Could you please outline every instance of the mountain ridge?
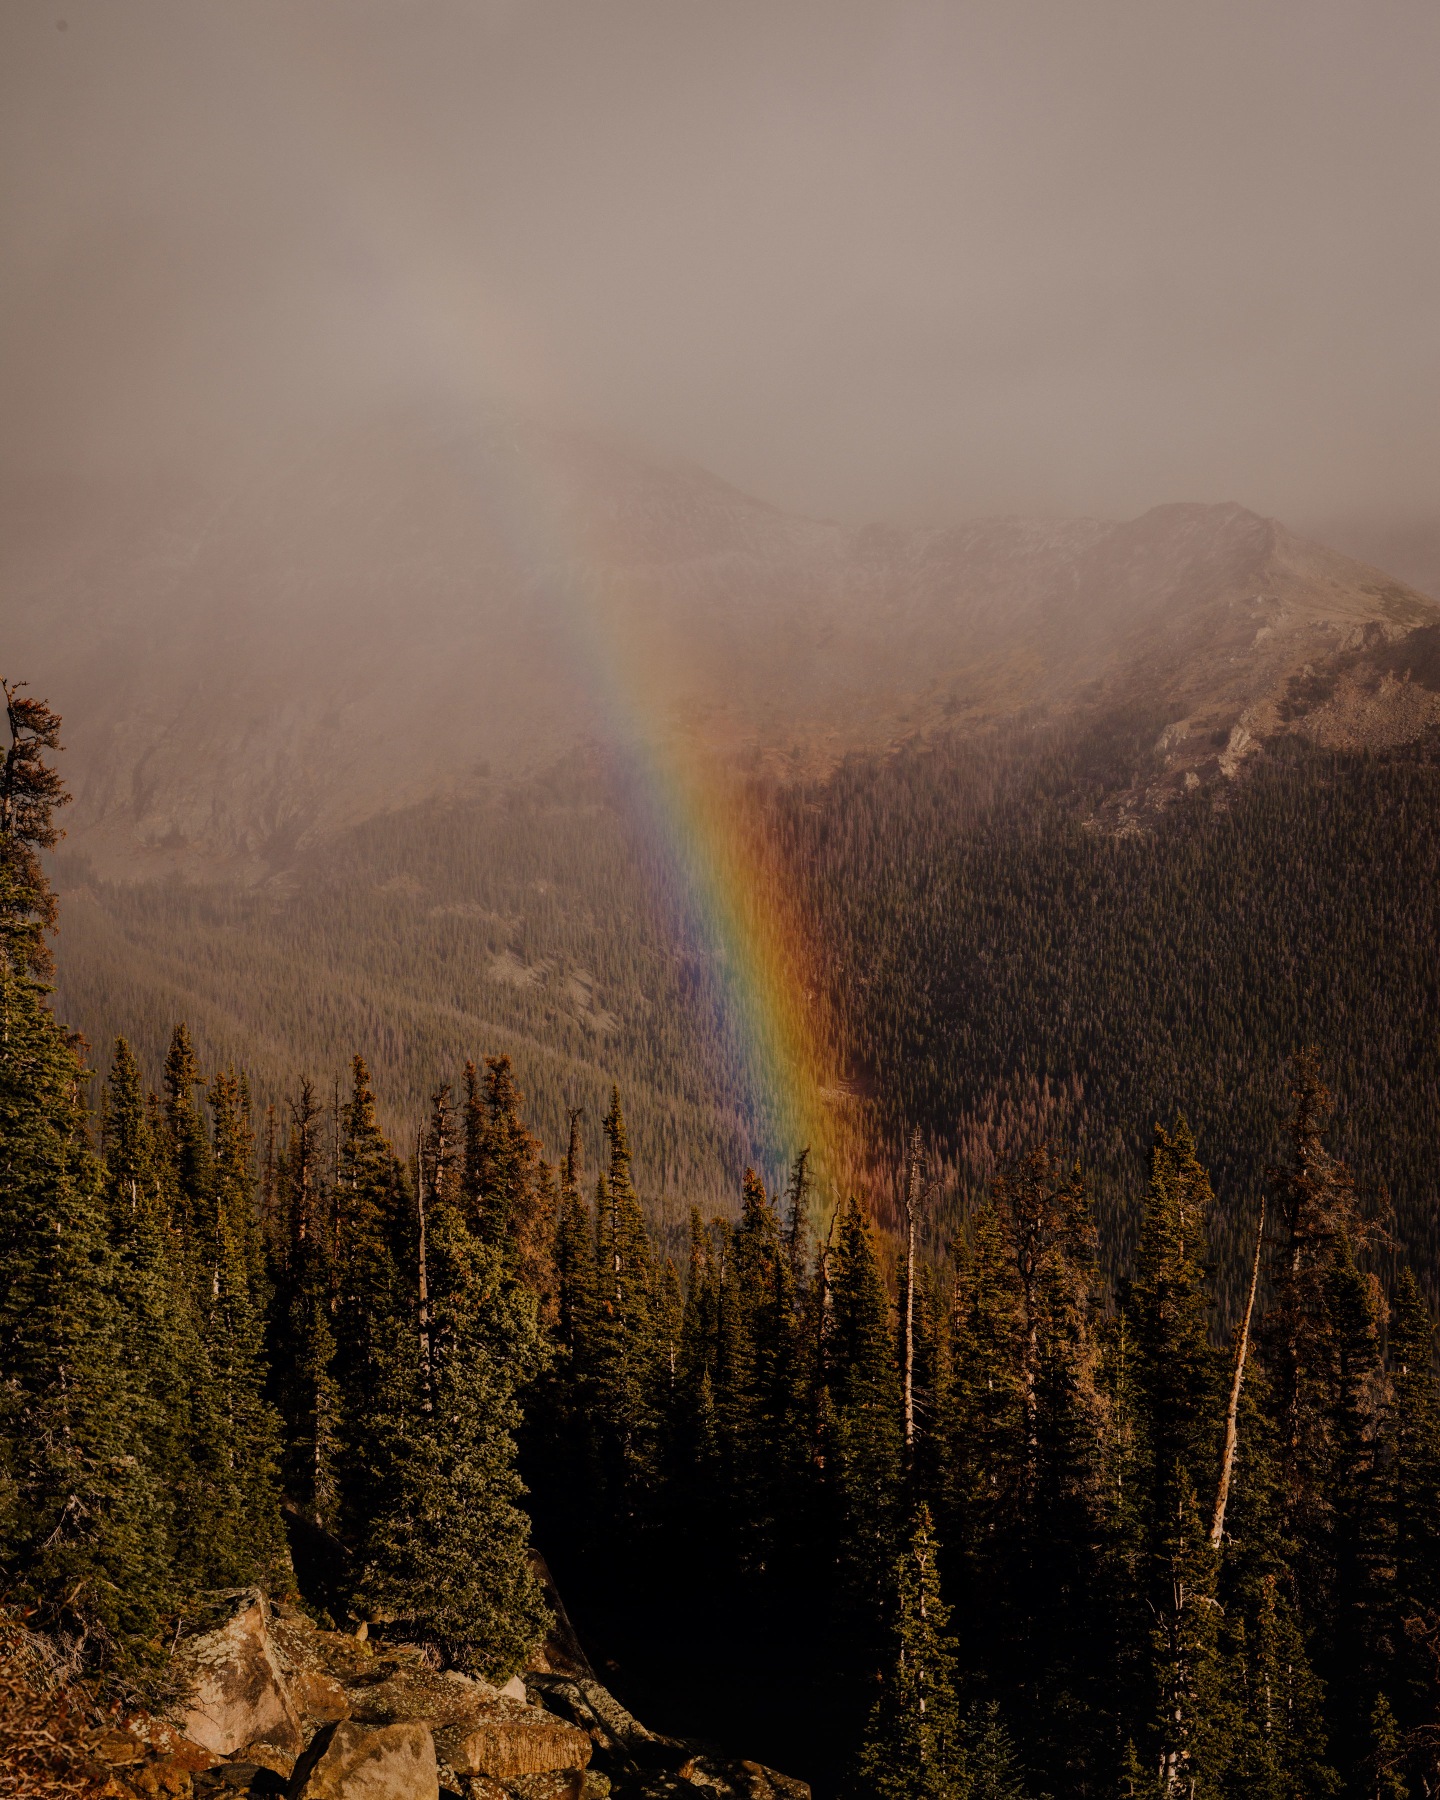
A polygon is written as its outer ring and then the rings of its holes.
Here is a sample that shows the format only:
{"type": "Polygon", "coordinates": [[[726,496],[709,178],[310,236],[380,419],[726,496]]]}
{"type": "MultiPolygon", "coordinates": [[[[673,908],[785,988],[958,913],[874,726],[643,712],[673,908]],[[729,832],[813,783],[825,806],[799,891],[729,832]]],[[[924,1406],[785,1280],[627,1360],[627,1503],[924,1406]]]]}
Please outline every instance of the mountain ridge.
{"type": "Polygon", "coordinates": [[[845,757],[943,733],[974,732],[1020,716],[1058,718],[1140,707],[1157,713],[1157,769],[1124,802],[1136,816],[1199,781],[1233,776],[1256,745],[1283,729],[1309,732],[1318,743],[1404,742],[1440,719],[1434,690],[1373,658],[1440,619],[1436,603],[1380,571],[1308,542],[1237,504],[1168,503],[1129,521],[989,519],[947,528],[852,527],[793,517],[697,468],[661,462],[496,411],[449,423],[406,417],[342,435],[218,504],[194,493],[121,508],[108,520],[89,502],[89,537],[42,520],[6,554],[3,617],[11,664],[70,715],[71,842],[107,873],[261,879],[286,866],[300,847],[383,811],[536,775],[580,746],[638,729],[738,769],[813,775],[845,757]]]}

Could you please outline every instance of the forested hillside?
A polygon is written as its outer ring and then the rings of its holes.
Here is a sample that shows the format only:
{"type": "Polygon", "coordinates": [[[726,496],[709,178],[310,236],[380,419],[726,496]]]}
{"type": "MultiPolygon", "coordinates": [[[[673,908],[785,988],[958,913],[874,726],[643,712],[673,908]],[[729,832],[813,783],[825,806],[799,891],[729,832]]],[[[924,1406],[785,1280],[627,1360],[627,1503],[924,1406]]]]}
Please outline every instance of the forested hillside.
{"type": "Polygon", "coordinates": [[[1279,1155],[1284,1062],[1297,1045],[1322,1043],[1342,1101],[1338,1142],[1363,1165],[1370,1202],[1394,1221],[1432,1285],[1440,1276],[1433,1149],[1440,1127],[1440,768],[1433,738],[1387,754],[1340,755],[1281,740],[1237,781],[1203,789],[1172,807],[1148,830],[1119,834],[1105,804],[1143,762],[1154,732],[1140,727],[982,756],[962,744],[850,764],[826,784],[775,796],[777,828],[831,958],[836,1038],[869,1096],[874,1138],[896,1161],[908,1129],[925,1128],[951,1175],[937,1218],[942,1238],[973,1205],[997,1167],[1039,1137],[1078,1153],[1099,1185],[1103,1256],[1118,1268],[1137,1225],[1133,1202],[1146,1122],[1185,1108],[1228,1209],[1216,1245],[1224,1260],[1226,1313],[1233,1313],[1244,1254],[1235,1230],[1255,1210],[1267,1165],[1279,1155]]]}
{"type": "MultiPolygon", "coordinates": [[[[1131,1243],[1148,1122],[1184,1107],[1231,1210],[1218,1231],[1227,1318],[1234,1312],[1246,1220],[1280,1144],[1284,1062],[1299,1044],[1322,1043],[1340,1096],[1339,1144],[1362,1158],[1369,1198],[1383,1213],[1387,1199],[1428,1285],[1438,1265],[1431,1148],[1440,1132],[1440,767],[1428,743],[1352,756],[1282,740],[1235,780],[1205,786],[1135,831],[1119,832],[1109,802],[1144,770],[1156,732],[1146,719],[1079,735],[1018,733],[849,760],[823,783],[755,789],[752,810],[775,852],[766,866],[808,923],[829,988],[814,996],[817,1024],[858,1108],[883,1209],[911,1127],[924,1129],[938,1168],[929,1242],[941,1249],[1000,1163],[1039,1140],[1081,1155],[1096,1184],[1102,1255],[1113,1270],[1131,1243]]],[[[592,1155],[611,1079],[631,1095],[643,1187],[673,1236],[689,1203],[732,1204],[744,1166],[759,1155],[713,958],[681,931],[669,868],[637,824],[615,772],[577,759],[548,782],[491,799],[384,815],[297,863],[291,880],[253,891],[172,883],[104,885],[65,861],[66,917],[59,943],[61,1013],[98,1045],[124,1030],[155,1067],[180,1016],[208,1062],[246,1065],[263,1111],[309,1074],[327,1104],[359,1043],[377,1071],[383,1116],[400,1143],[414,1143],[437,1067],[455,1067],[477,1042],[506,1044],[545,1138],[558,1142],[569,1107],[585,1107],[592,1155]]]]}
{"type": "MultiPolygon", "coordinates": [[[[550,1149],[529,1129],[508,1059],[436,1069],[425,1125],[412,1154],[386,1140],[367,1063],[357,1054],[333,1121],[305,1081],[289,1093],[276,1140],[263,1142],[244,1071],[203,1069],[179,1026],[157,1071],[116,1041],[99,1098],[47,1002],[45,932],[54,910],[37,855],[52,838],[54,714],[8,692],[11,733],[0,844],[0,1246],[10,1278],[0,1305],[0,1575],[4,1599],[90,1677],[166,1703],[166,1649],[222,1589],[255,1582],[335,1621],[418,1644],[435,1665],[502,1678],[530,1665],[547,1613],[524,1550],[535,1530],[622,1694],[642,1698],[667,1728],[747,1737],[830,1793],[870,1800],[1037,1800],[1041,1794],[1291,1800],[1425,1793],[1438,1781],[1434,1642],[1440,1629],[1440,1407],[1432,1314],[1405,1260],[1389,1250],[1330,1134],[1332,1102],[1313,1052],[1291,1059],[1274,1130],[1276,1167],[1251,1166],[1264,1220],[1240,1223],[1236,1193],[1216,1194],[1182,1115],[1149,1131],[1148,1171],[1131,1185],[1134,1250],[1100,1258],[1094,1193],[1082,1167],[1042,1146],[1002,1159],[947,1248],[878,1236],[863,1193],[822,1219],[798,1157],[783,1197],[747,1172],[732,1216],[694,1215],[679,1263],[645,1221],[620,1093],[611,1090],[593,1185],[577,1127],[550,1149]],[[1240,1229],[1250,1251],[1239,1320],[1228,1322],[1209,1249],[1240,1229]]],[[[713,1791],[630,1764],[615,1787],[620,1800],[713,1791]]],[[[904,1184],[917,1223],[931,1202],[932,1164],[916,1141],[904,1184]]]]}
{"type": "Polygon", "coordinates": [[[66,906],[59,960],[59,1004],[65,1017],[99,1045],[124,1029],[151,1060],[162,1056],[175,1018],[183,1017],[207,1060],[244,1062],[263,1106],[279,1102],[302,1073],[314,1079],[327,1103],[360,1042],[381,1077],[381,1106],[397,1142],[413,1143],[429,1101],[435,1067],[456,1064],[480,1041],[507,1045],[547,1137],[563,1136],[568,1107],[586,1107],[593,1152],[610,1081],[622,1079],[644,1116],[638,1140],[652,1196],[714,1197],[736,1181],[753,1149],[715,991],[677,935],[673,898],[614,781],[577,758],[547,781],[475,802],[427,806],[377,818],[297,862],[289,879],[256,889],[172,882],[103,884],[62,856],[60,871],[66,906]]]}

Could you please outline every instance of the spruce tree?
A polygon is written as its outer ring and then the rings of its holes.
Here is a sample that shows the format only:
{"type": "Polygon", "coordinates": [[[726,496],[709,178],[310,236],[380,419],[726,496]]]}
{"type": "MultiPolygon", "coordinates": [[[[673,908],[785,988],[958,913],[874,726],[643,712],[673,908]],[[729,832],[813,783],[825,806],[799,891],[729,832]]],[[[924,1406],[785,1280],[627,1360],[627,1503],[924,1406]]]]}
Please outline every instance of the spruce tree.
{"type": "Polygon", "coordinates": [[[654,1265],[648,1234],[632,1175],[628,1135],[617,1089],[612,1089],[611,1105],[603,1123],[610,1157],[596,1192],[596,1300],[586,1352],[601,1474],[611,1516],[626,1533],[636,1526],[636,1505],[652,1475],[657,1451],[659,1421],[655,1413],[656,1367],[659,1351],[654,1318],[654,1265]]]}
{"type": "Polygon", "coordinates": [[[1213,1498],[1221,1431],[1223,1363],[1211,1340],[1207,1255],[1211,1188],[1183,1116],[1170,1131],[1156,1126],[1134,1275],[1111,1341],[1124,1346],[1123,1389],[1112,1394],[1112,1429],[1130,1432],[1123,1482],[1109,1498],[1114,1538],[1111,1579],[1120,1601],[1119,1656],[1129,1706],[1154,1722],[1164,1792],[1178,1791],[1183,1779],[1198,1783],[1197,1794],[1214,1792],[1224,1769],[1200,1739],[1211,1727],[1196,1717],[1214,1658],[1215,1570],[1207,1572],[1205,1534],[1196,1523],[1202,1497],[1213,1498]]]}
{"type": "Polygon", "coordinates": [[[324,1187],[320,1139],[321,1110],[312,1081],[305,1078],[290,1105],[292,1124],[279,1178],[279,1206],[289,1226],[283,1264],[276,1274],[274,1307],[279,1329],[275,1362],[278,1403],[285,1426],[284,1487],[290,1502],[310,1526],[333,1533],[340,1522],[339,1459],[342,1437],[333,1297],[335,1284],[331,1230],[331,1210],[324,1187]]]}
{"type": "Polygon", "coordinates": [[[1397,1280],[1389,1331],[1389,1364],[1393,1400],[1389,1429],[1390,1497],[1395,1575],[1387,1637],[1392,1663],[1388,1676],[1390,1691],[1404,1728],[1413,1729],[1428,1720],[1436,1673],[1427,1644],[1440,1618],[1440,1388],[1434,1372],[1434,1323],[1412,1271],[1406,1265],[1397,1280]]]}
{"type": "Polygon", "coordinates": [[[108,1234],[114,1257],[114,1289],[122,1320],[121,1353],[135,1410],[134,1425],[145,1466],[165,1475],[156,1492],[157,1512],[164,1521],[167,1560],[174,1561],[176,1496],[192,1486],[190,1412],[197,1357],[193,1296],[186,1278],[177,1235],[171,1227],[167,1194],[139,1067],[125,1038],[117,1038],[103,1103],[101,1149],[108,1234]]]}
{"type": "Polygon", "coordinates": [[[211,1085],[216,1246],[211,1302],[205,1313],[205,1347],[224,1430],[227,1455],[238,1502],[235,1518],[234,1555],[228,1577],[232,1582],[279,1582],[286,1574],[288,1558],[279,1509],[280,1421],[266,1395],[265,1313],[268,1298],[260,1272],[263,1268],[256,1206],[253,1146],[243,1086],[233,1071],[223,1071],[211,1085]]]}
{"type": "Polygon", "coordinates": [[[1375,1532],[1386,1520],[1381,1444],[1388,1397],[1381,1347],[1386,1308],[1376,1276],[1359,1265],[1371,1237],[1349,1170],[1325,1146],[1335,1103],[1321,1079],[1317,1052],[1301,1053],[1292,1063],[1288,1161],[1273,1179],[1281,1236],[1266,1327],[1266,1348],[1277,1412],[1284,1529],[1291,1542],[1291,1566],[1317,1638],[1317,1672],[1331,1691],[1335,1749],[1342,1766],[1353,1766],[1366,1752],[1369,1708],[1378,1678],[1376,1653],[1386,1611],[1386,1548],[1375,1532]]]}
{"type": "Polygon", "coordinates": [[[378,1123],[368,1067],[358,1055],[352,1059],[350,1098],[343,1108],[334,1211],[338,1223],[333,1371],[338,1409],[339,1504],[342,1535],[351,1542],[359,1541],[384,1489],[387,1434],[380,1408],[398,1370],[409,1365],[416,1299],[403,1271],[409,1259],[409,1200],[404,1173],[378,1123]]]}
{"type": "Polygon", "coordinates": [[[527,1561],[528,1520],[518,1504],[524,1492],[516,1467],[517,1392],[537,1376],[547,1356],[533,1296],[507,1272],[500,1248],[484,1242],[469,1222],[446,1140],[447,1112],[438,1096],[421,1172],[429,1178],[425,1231],[426,1305],[424,1335],[413,1334],[409,1358],[391,1371],[380,1409],[389,1437],[384,1456],[391,1476],[366,1535],[362,1599],[378,1610],[413,1621],[415,1629],[458,1667],[502,1682],[519,1669],[549,1624],[540,1589],[527,1561]]]}
{"type": "Polygon", "coordinates": [[[199,1305],[203,1308],[212,1296],[219,1252],[213,1155],[205,1124],[195,1100],[195,1090],[203,1085],[188,1031],[183,1023],[175,1026],[164,1066],[165,1116],[165,1147],[174,1190],[173,1206],[189,1275],[199,1305]]]}
{"type": "Polygon", "coordinates": [[[827,1381],[834,1412],[833,1465],[829,1473],[838,1512],[841,1618],[860,1646],[873,1646],[878,1623],[877,1598],[883,1594],[897,1548],[903,1455],[900,1380],[896,1363],[893,1313],[879,1267],[873,1224],[853,1197],[841,1220],[831,1277],[833,1323],[829,1340],[827,1381]]]}
{"type": "Polygon", "coordinates": [[[758,1570],[774,1559],[788,1540],[784,1520],[798,1502],[800,1415],[798,1321],[793,1262],[775,1207],[755,1172],[747,1170],[742,1191],[742,1215],[732,1237],[733,1280],[748,1388],[738,1454],[744,1469],[745,1511],[743,1515],[742,1556],[758,1570]]]}
{"type": "Polygon", "coordinates": [[[57,913],[36,854],[56,840],[50,813],[64,797],[43,752],[58,747],[59,718],[8,683],[4,685],[10,739],[0,779],[0,1263],[7,1276],[0,1290],[0,1583],[10,1602],[35,1607],[42,1622],[66,1637],[77,1659],[140,1668],[157,1658],[157,1627],[170,1591],[157,1473],[135,1451],[136,1389],[124,1349],[127,1294],[117,1280],[97,1162],[88,1141],[82,1097],[85,1073],[77,1051],[47,1004],[45,931],[57,913]]]}
{"type": "Polygon", "coordinates": [[[872,1712],[858,1763],[856,1789],[862,1800],[970,1800],[972,1789],[964,1750],[955,1687],[955,1655],[945,1631],[950,1615],[941,1598],[937,1545],[928,1508],[920,1508],[906,1546],[894,1565],[893,1590],[892,1660],[883,1691],[872,1712]]]}
{"type": "Polygon", "coordinates": [[[580,1129],[583,1110],[571,1109],[568,1119],[568,1146],[562,1162],[556,1225],[555,1254],[557,1295],[557,1331],[560,1342],[574,1359],[590,1326],[596,1301],[596,1227],[583,1194],[583,1162],[580,1129]]]}

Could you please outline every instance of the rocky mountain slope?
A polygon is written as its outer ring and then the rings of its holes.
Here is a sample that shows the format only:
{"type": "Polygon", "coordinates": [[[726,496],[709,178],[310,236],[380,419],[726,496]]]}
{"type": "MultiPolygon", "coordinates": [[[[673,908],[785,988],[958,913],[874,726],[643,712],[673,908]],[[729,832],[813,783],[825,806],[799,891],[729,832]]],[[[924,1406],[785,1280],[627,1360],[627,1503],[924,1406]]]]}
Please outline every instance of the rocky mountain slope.
{"type": "Polygon", "coordinates": [[[980,729],[1000,719],[1140,706],[1159,717],[1168,785],[1232,774],[1254,744],[1286,728],[1332,743],[1401,742],[1440,718],[1428,661],[1402,647],[1440,622],[1440,609],[1413,589],[1235,506],[1165,505],[1131,522],[992,520],[950,530],[858,529],[789,517],[699,472],[496,412],[455,419],[397,415],[345,434],[223,496],[158,490],[81,494],[40,486],[14,499],[0,591],[5,666],[51,696],[67,717],[72,842],[109,870],[266,874],[302,845],[375,813],[545,768],[579,742],[675,734],[726,758],[804,772],[923,733],[980,729]]]}

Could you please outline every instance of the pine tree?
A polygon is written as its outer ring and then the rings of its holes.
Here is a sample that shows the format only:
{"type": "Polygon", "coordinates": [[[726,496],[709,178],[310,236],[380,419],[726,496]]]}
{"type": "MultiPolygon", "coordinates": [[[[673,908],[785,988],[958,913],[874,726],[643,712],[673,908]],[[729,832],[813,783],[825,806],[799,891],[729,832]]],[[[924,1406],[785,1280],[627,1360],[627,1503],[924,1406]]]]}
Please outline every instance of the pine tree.
{"type": "Polygon", "coordinates": [[[289,1500],[310,1526],[332,1533],[340,1522],[339,1457],[342,1433],[333,1306],[334,1280],[329,1208],[323,1186],[319,1134],[320,1108],[312,1082],[306,1077],[290,1106],[292,1125],[280,1173],[279,1206],[288,1223],[288,1249],[283,1268],[276,1273],[275,1311],[279,1320],[280,1346],[275,1360],[279,1406],[285,1424],[284,1487],[289,1500]]]}
{"type": "Polygon", "coordinates": [[[417,1301],[402,1271],[408,1258],[410,1201],[403,1171],[380,1128],[367,1065],[359,1056],[352,1059],[350,1098],[343,1108],[334,1211],[338,1224],[333,1368],[339,1414],[340,1516],[342,1534],[353,1543],[363,1538],[367,1519],[379,1503],[386,1482],[385,1451],[388,1435],[379,1409],[398,1372],[409,1366],[417,1301]]]}
{"type": "Polygon", "coordinates": [[[1427,1646],[1440,1622],[1440,1389],[1434,1373],[1434,1323],[1410,1267],[1402,1268],[1395,1291],[1389,1334],[1389,1363],[1393,1397],[1389,1433],[1394,1580],[1387,1642],[1393,1662],[1388,1679],[1404,1725],[1411,1729],[1427,1720],[1436,1674],[1427,1646]]]}
{"type": "Polygon", "coordinates": [[[894,1351],[893,1313],[880,1271],[872,1223],[853,1198],[841,1219],[831,1279],[833,1321],[828,1347],[828,1385],[834,1413],[834,1458],[828,1474],[837,1503],[841,1582],[839,1596],[847,1625],[861,1644],[873,1643],[878,1621],[875,1601],[883,1593],[897,1547],[903,1454],[901,1391],[894,1351]]]}
{"type": "Polygon", "coordinates": [[[863,1800],[969,1800],[972,1793],[957,1707],[954,1650],[945,1633],[950,1614],[941,1599],[936,1541],[929,1511],[922,1506],[910,1533],[908,1544],[894,1565],[893,1660],[885,1687],[872,1712],[858,1764],[856,1788],[863,1800]]]}
{"type": "Polygon", "coordinates": [[[205,1349],[223,1425],[228,1461],[238,1500],[233,1541],[235,1554],[228,1578],[234,1582],[276,1581],[284,1577],[288,1560],[279,1508],[278,1479],[280,1460],[279,1419],[265,1395],[268,1370],[264,1337],[267,1299],[258,1272],[263,1266],[256,1209],[253,1146],[242,1083],[230,1070],[217,1075],[209,1092],[214,1121],[215,1224],[217,1240],[211,1303],[205,1315],[205,1349]]]}
{"type": "Polygon", "coordinates": [[[654,1409],[658,1349],[653,1312],[654,1266],[648,1235],[632,1176],[629,1141],[617,1088],[603,1124],[609,1151],[607,1171],[598,1181],[596,1199],[596,1299],[586,1352],[601,1474],[610,1514],[625,1533],[634,1529],[636,1505],[653,1471],[658,1445],[658,1421],[654,1409]]]}
{"type": "Polygon", "coordinates": [[[0,1582],[10,1602],[36,1607],[42,1620],[69,1640],[76,1658],[138,1668],[155,1659],[158,1618],[169,1597],[164,1508],[157,1503],[156,1475],[134,1452],[130,1431],[136,1397],[123,1347],[126,1322],[107,1233],[99,1167],[87,1140],[82,1098],[85,1069],[46,1002],[44,930],[57,914],[36,853],[55,841],[51,812],[64,797],[42,751],[58,747],[59,720],[48,708],[4,684],[10,739],[0,783],[0,1263],[7,1276],[0,1293],[0,1582]]]}
{"type": "Polygon", "coordinates": [[[524,1491],[515,1466],[516,1394],[542,1369],[546,1354],[533,1296],[506,1272],[501,1252],[472,1230],[449,1157],[443,1096],[438,1095],[426,1155],[430,1200],[426,1223],[428,1309],[425,1342],[414,1336],[408,1367],[393,1370],[381,1411],[392,1440],[384,1447],[391,1478],[367,1534],[361,1595],[374,1608],[414,1621],[415,1629],[459,1667],[502,1682],[521,1667],[549,1623],[540,1589],[527,1563],[528,1521],[518,1505],[524,1491]]]}

